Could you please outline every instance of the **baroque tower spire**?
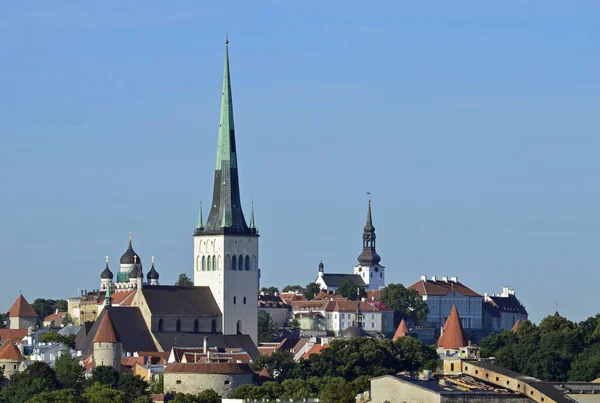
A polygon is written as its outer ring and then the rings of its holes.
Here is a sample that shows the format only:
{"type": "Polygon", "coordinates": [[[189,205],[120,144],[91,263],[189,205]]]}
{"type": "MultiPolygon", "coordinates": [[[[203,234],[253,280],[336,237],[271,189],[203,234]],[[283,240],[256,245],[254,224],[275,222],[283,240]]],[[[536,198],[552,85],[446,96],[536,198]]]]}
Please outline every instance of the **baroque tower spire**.
{"type": "Polygon", "coordinates": [[[362,253],[358,256],[358,260],[361,265],[366,266],[372,266],[377,265],[381,261],[381,257],[377,253],[375,247],[376,240],[375,229],[372,222],[371,204],[371,200],[369,197],[368,204],[368,210],[366,224],[363,230],[363,249],[362,253]]]}

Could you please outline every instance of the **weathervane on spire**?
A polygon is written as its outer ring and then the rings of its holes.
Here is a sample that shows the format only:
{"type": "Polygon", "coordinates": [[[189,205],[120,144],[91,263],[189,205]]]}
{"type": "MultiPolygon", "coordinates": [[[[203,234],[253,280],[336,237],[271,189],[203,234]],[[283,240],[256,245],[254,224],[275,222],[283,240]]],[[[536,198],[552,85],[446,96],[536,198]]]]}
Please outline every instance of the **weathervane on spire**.
{"type": "Polygon", "coordinates": [[[129,240],[131,243],[132,239],[132,231],[129,231],[129,240]]]}
{"type": "Polygon", "coordinates": [[[227,46],[229,42],[228,39],[228,33],[226,33],[226,38],[225,43],[227,46]]]}
{"type": "Polygon", "coordinates": [[[368,190],[366,194],[368,195],[368,202],[371,202],[371,198],[370,195],[371,197],[371,192],[369,191],[368,190]]]}

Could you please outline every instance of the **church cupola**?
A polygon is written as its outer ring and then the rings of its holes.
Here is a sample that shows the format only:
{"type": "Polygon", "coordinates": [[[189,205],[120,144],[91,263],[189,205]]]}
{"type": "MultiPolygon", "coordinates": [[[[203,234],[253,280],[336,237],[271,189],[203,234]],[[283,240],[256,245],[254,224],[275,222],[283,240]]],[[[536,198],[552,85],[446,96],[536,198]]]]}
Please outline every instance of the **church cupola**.
{"type": "Polygon", "coordinates": [[[105,267],[101,274],[101,290],[105,290],[112,282],[113,278],[113,274],[111,270],[110,271],[108,262],[109,258],[108,256],[105,257],[106,263],[105,267]]]}
{"type": "Polygon", "coordinates": [[[139,257],[133,249],[132,246],[132,236],[130,231],[129,237],[129,241],[128,248],[125,253],[121,256],[120,261],[120,265],[125,265],[134,264],[134,260],[137,255],[137,264],[141,265],[142,263],[141,259],[139,257]]]}
{"type": "Polygon", "coordinates": [[[369,199],[368,204],[368,211],[366,224],[363,231],[363,249],[362,253],[358,257],[359,263],[363,266],[370,266],[379,264],[381,260],[380,256],[377,253],[375,247],[376,241],[375,228],[372,223],[371,203],[371,199],[369,199]]]}
{"type": "Polygon", "coordinates": [[[152,266],[150,270],[147,275],[147,281],[149,285],[159,285],[159,273],[156,271],[154,261],[155,263],[155,259],[153,255],[152,258],[152,266]]]}
{"type": "Polygon", "coordinates": [[[130,231],[129,236],[129,242],[128,247],[125,253],[121,256],[120,261],[120,270],[117,276],[117,283],[136,283],[138,276],[138,271],[142,271],[142,263],[141,259],[137,253],[133,250],[132,243],[132,235],[130,231]]]}
{"type": "Polygon", "coordinates": [[[318,265],[318,270],[319,276],[322,276],[324,273],[324,265],[322,259],[318,265]]]}

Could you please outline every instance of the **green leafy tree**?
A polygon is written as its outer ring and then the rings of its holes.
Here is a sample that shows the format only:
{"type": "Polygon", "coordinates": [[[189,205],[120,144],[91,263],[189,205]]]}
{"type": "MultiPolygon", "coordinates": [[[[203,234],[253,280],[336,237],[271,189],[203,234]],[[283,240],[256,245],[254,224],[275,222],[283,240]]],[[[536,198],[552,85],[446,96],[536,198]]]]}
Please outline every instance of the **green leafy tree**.
{"type": "Polygon", "coordinates": [[[49,299],[38,298],[31,304],[33,308],[38,314],[38,316],[42,319],[56,311],[56,305],[57,301],[49,299]]]}
{"type": "Polygon", "coordinates": [[[287,285],[283,288],[282,292],[294,292],[298,291],[303,292],[304,290],[304,288],[302,286],[298,285],[287,285]]]}
{"type": "Polygon", "coordinates": [[[0,313],[0,329],[5,328],[6,328],[8,320],[8,315],[5,313],[0,313]]]}
{"type": "Polygon", "coordinates": [[[58,300],[57,300],[55,304],[55,309],[58,309],[60,313],[61,312],[65,312],[68,311],[68,303],[66,300],[62,299],[58,300]]]}
{"type": "Polygon", "coordinates": [[[429,311],[428,307],[416,290],[406,288],[401,284],[390,284],[381,291],[380,301],[395,310],[395,327],[399,324],[402,318],[411,318],[420,323],[424,322],[429,311]]]}
{"type": "Polygon", "coordinates": [[[293,319],[289,320],[289,326],[294,330],[299,330],[300,328],[300,323],[298,319],[296,318],[291,318],[293,319]]]}
{"type": "Polygon", "coordinates": [[[283,391],[281,395],[281,399],[284,400],[292,399],[296,401],[306,398],[314,398],[318,396],[318,390],[314,390],[305,380],[301,379],[285,379],[281,384],[283,391]]]}
{"type": "Polygon", "coordinates": [[[148,392],[149,384],[139,376],[131,374],[122,374],[118,381],[118,389],[124,392],[127,401],[131,401],[135,399],[140,396],[147,396],[148,392]]]}
{"type": "Polygon", "coordinates": [[[212,389],[205,389],[198,394],[198,402],[201,403],[221,403],[221,398],[217,392],[212,389]]]}
{"type": "Polygon", "coordinates": [[[244,384],[246,385],[241,385],[236,388],[229,393],[228,398],[231,399],[256,399],[258,392],[259,387],[254,385],[248,384],[244,384]]]}
{"type": "Polygon", "coordinates": [[[355,403],[356,394],[354,390],[351,385],[347,383],[345,379],[341,378],[331,378],[327,383],[321,391],[319,396],[320,402],[325,403],[355,403]]]}
{"type": "Polygon", "coordinates": [[[126,403],[125,392],[116,389],[108,384],[94,383],[83,392],[83,396],[86,402],[87,403],[105,403],[109,402],[114,403],[126,403]]]}
{"type": "Polygon", "coordinates": [[[279,293],[279,289],[276,287],[273,286],[269,287],[262,287],[259,292],[263,292],[268,295],[274,295],[275,293],[279,293]]]}
{"type": "Polygon", "coordinates": [[[149,390],[151,394],[160,394],[164,393],[164,379],[162,375],[160,375],[155,379],[151,380],[149,387],[149,390]]]}
{"type": "Polygon", "coordinates": [[[307,300],[311,300],[321,291],[320,286],[316,283],[313,282],[308,284],[307,285],[303,292],[304,295],[307,300]]]}
{"type": "Polygon", "coordinates": [[[265,311],[261,310],[258,313],[258,336],[259,342],[271,342],[274,340],[274,336],[276,331],[275,325],[269,313],[265,311]]]}
{"type": "Polygon", "coordinates": [[[252,364],[252,368],[257,372],[264,368],[266,368],[273,378],[277,380],[283,379],[287,379],[295,366],[294,356],[291,352],[279,350],[267,355],[259,355],[252,364]]]}
{"type": "Polygon", "coordinates": [[[152,398],[148,395],[141,395],[130,401],[133,403],[153,403],[153,402],[152,398]]]}
{"type": "Polygon", "coordinates": [[[435,348],[431,346],[425,345],[417,339],[410,337],[401,337],[394,342],[393,350],[398,362],[398,367],[405,371],[418,371],[423,369],[436,370],[438,365],[439,357],[435,348]]]}
{"type": "Polygon", "coordinates": [[[84,369],[76,358],[71,358],[69,351],[63,351],[56,360],[54,365],[54,369],[58,381],[63,388],[71,389],[75,391],[80,392],[83,386],[85,378],[84,377],[84,369]]]}
{"type": "Polygon", "coordinates": [[[45,392],[51,392],[59,388],[59,383],[53,370],[44,362],[39,361],[34,363],[21,373],[17,373],[13,375],[5,388],[1,392],[2,396],[7,403],[24,403],[30,398],[38,394],[45,392]]]}
{"type": "Polygon", "coordinates": [[[93,369],[91,373],[91,377],[89,383],[93,385],[97,383],[107,386],[111,388],[115,388],[118,386],[119,378],[119,374],[113,367],[107,366],[98,366],[93,369]]]}
{"type": "Polygon", "coordinates": [[[82,400],[78,392],[72,389],[61,389],[53,391],[49,392],[43,392],[32,397],[27,400],[26,403],[81,403],[82,400]]]}
{"type": "Polygon", "coordinates": [[[193,281],[190,279],[186,273],[180,273],[177,281],[175,284],[175,286],[189,287],[193,287],[194,285],[193,281]]]}
{"type": "Polygon", "coordinates": [[[74,324],[74,320],[69,313],[66,313],[64,317],[63,316],[62,324],[65,326],[73,325],[74,324]]]}
{"type": "Polygon", "coordinates": [[[55,331],[49,331],[41,334],[38,339],[40,342],[47,343],[61,343],[68,347],[75,348],[75,341],[76,335],[71,334],[69,335],[62,335],[55,331]]]}

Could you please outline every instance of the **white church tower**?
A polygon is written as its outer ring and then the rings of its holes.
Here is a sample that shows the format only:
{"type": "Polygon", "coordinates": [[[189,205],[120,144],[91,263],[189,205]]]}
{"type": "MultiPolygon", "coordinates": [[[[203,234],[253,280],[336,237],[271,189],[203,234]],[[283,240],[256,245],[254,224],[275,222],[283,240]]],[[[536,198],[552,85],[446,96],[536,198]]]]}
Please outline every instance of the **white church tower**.
{"type": "Polygon", "coordinates": [[[209,286],[222,314],[222,326],[223,334],[249,334],[254,342],[258,343],[257,317],[258,313],[257,300],[259,286],[258,251],[258,233],[255,227],[253,209],[250,218],[250,225],[246,223],[242,209],[239,186],[232,99],[229,68],[228,41],[226,41],[226,50],[219,132],[212,204],[207,222],[203,223],[201,207],[199,222],[194,233],[194,286],[209,286]]]}
{"type": "Polygon", "coordinates": [[[385,287],[385,267],[380,264],[381,258],[376,251],[376,242],[375,227],[373,226],[371,208],[371,199],[368,200],[368,210],[366,224],[363,230],[363,248],[362,252],[358,257],[359,264],[354,267],[354,274],[361,276],[366,285],[366,289],[381,289],[385,287]]]}

